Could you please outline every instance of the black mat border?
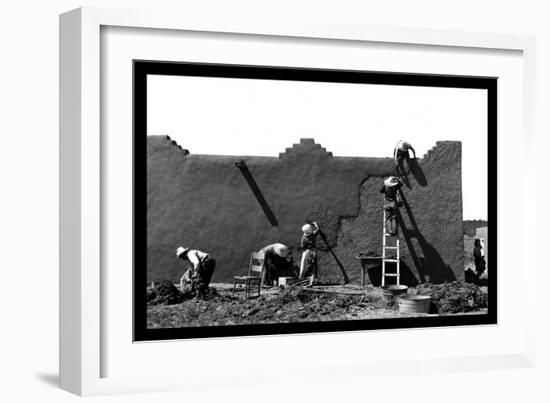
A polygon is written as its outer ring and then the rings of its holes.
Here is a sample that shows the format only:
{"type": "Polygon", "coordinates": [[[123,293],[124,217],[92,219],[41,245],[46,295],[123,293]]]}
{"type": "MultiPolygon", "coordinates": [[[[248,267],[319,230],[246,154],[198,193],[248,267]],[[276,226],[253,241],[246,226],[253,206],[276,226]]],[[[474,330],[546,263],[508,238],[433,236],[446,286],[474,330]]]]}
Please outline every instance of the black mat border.
{"type": "Polygon", "coordinates": [[[198,338],[352,331],[382,329],[394,329],[497,324],[497,182],[497,77],[446,75],[304,68],[198,63],[133,60],[133,67],[133,272],[133,342],[198,338]],[[224,326],[159,329],[148,329],[146,314],[146,255],[146,203],[147,181],[146,177],[147,75],[191,76],[298,81],[413,86],[432,87],[487,89],[488,145],[488,235],[491,239],[491,275],[489,279],[489,306],[487,314],[356,320],[224,326]]]}

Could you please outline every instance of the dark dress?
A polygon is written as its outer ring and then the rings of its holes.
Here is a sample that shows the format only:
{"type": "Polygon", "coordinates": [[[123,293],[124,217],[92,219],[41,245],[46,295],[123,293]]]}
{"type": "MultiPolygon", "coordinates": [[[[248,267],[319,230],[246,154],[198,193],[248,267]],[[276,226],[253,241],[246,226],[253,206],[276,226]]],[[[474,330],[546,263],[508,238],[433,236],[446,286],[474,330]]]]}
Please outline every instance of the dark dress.
{"type": "Polygon", "coordinates": [[[485,258],[482,254],[482,248],[475,246],[473,251],[474,261],[476,272],[479,276],[485,271],[486,267],[486,263],[485,258]]]}
{"type": "Polygon", "coordinates": [[[201,260],[200,264],[197,269],[195,280],[195,286],[198,293],[198,296],[202,296],[208,293],[209,285],[214,271],[216,266],[216,261],[208,255],[206,258],[201,260]]]}
{"type": "Polygon", "coordinates": [[[393,236],[397,234],[397,215],[399,204],[398,198],[399,190],[402,186],[400,182],[399,184],[392,186],[387,186],[384,184],[381,189],[380,192],[385,194],[384,203],[383,207],[385,212],[386,228],[387,233],[393,236]]]}
{"type": "Polygon", "coordinates": [[[288,259],[280,256],[276,253],[272,251],[267,251],[264,256],[264,269],[262,281],[262,284],[273,284],[274,280],[280,277],[293,277],[295,274],[293,268],[292,262],[288,259]]]}

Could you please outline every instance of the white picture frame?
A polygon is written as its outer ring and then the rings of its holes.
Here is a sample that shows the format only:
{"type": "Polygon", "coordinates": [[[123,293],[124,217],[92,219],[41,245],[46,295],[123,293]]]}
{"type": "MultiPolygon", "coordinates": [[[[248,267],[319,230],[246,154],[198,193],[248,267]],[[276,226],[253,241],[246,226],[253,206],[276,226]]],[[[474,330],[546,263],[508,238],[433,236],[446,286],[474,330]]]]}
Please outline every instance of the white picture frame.
{"type": "MultiPolygon", "coordinates": [[[[102,171],[104,146],[101,142],[101,27],[116,27],[255,35],[259,38],[274,37],[303,38],[420,46],[475,49],[480,52],[495,50],[520,52],[523,66],[523,133],[517,137],[524,144],[523,155],[526,164],[530,164],[528,155],[534,146],[535,41],[530,36],[382,27],[358,26],[311,20],[272,21],[267,18],[241,18],[221,21],[198,15],[176,15],[145,10],[120,10],[97,8],[81,8],[61,15],[60,21],[60,384],[62,388],[80,395],[89,395],[167,390],[219,386],[237,383],[244,386],[243,368],[237,368],[230,376],[224,367],[209,375],[208,381],[200,375],[206,373],[204,368],[194,367],[194,376],[190,377],[189,365],[181,364],[182,371],[148,376],[123,375],[107,376],[103,360],[109,355],[102,330],[102,317],[108,313],[102,288],[101,269],[103,262],[101,216],[103,178],[110,173],[102,171]]],[[[290,361],[283,374],[279,371],[278,380],[302,374],[302,367],[311,365],[319,368],[308,371],[308,377],[321,381],[327,377],[322,370],[327,367],[335,368],[339,378],[387,373],[432,372],[534,366],[535,317],[534,313],[521,323],[507,324],[526,336],[521,346],[498,354],[466,356],[405,356],[400,360],[392,359],[372,362],[359,355],[352,360],[340,361],[329,357],[321,362],[303,363],[298,360],[290,361]]],[[[259,345],[272,344],[274,349],[288,348],[291,340],[300,348],[310,336],[249,337],[246,343],[259,345]]],[[[340,343],[359,343],[362,333],[323,335],[323,343],[336,346],[340,343]]],[[[533,254],[525,253],[522,269],[524,277],[535,276],[536,265],[533,254]]],[[[227,354],[223,348],[243,340],[213,341],[196,341],[193,346],[219,347],[221,354],[227,354]]],[[[533,220],[524,220],[521,230],[524,234],[535,232],[533,220]]],[[[523,301],[534,308],[536,296],[531,291],[523,301]]],[[[535,175],[524,178],[523,186],[533,188],[535,175]]],[[[512,280],[502,275],[499,279],[499,289],[512,280]]],[[[253,382],[269,382],[269,372],[266,368],[266,374],[253,382]]],[[[520,247],[527,251],[527,236],[520,247]]],[[[393,337],[404,337],[401,331],[393,333],[393,337]]],[[[528,206],[524,205],[522,214],[528,215],[528,206]]],[[[499,254],[506,254],[505,248],[499,248],[499,254]]],[[[499,292],[500,297],[507,298],[506,293],[499,292]]]]}

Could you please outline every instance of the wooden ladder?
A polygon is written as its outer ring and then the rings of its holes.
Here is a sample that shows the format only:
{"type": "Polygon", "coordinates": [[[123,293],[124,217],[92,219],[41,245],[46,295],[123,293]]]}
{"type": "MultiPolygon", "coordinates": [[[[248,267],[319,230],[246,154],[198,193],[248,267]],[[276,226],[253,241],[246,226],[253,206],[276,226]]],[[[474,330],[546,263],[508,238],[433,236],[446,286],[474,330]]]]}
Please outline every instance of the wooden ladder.
{"type": "Polygon", "coordinates": [[[382,257],[382,270],[381,285],[384,286],[386,277],[396,277],[396,284],[399,285],[400,283],[400,243],[398,235],[395,236],[396,241],[395,245],[388,246],[388,238],[393,237],[387,233],[386,222],[386,213],[383,209],[383,234],[382,257]],[[394,272],[386,273],[386,262],[391,263],[396,263],[396,271],[394,272]],[[395,250],[395,254],[387,255],[388,250],[392,251],[395,250]]]}

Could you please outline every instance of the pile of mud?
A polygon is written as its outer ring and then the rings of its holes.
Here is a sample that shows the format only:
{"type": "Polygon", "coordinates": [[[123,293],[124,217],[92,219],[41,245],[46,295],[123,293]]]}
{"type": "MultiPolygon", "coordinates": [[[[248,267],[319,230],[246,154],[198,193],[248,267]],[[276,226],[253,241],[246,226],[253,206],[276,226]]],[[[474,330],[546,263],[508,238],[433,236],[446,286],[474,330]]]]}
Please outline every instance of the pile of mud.
{"type": "Polygon", "coordinates": [[[484,273],[480,276],[470,268],[468,268],[465,272],[465,279],[466,283],[472,283],[479,286],[488,286],[488,280],[487,275],[488,274],[484,273]]]}
{"type": "Polygon", "coordinates": [[[422,284],[409,290],[409,295],[430,295],[438,314],[449,313],[454,313],[469,312],[485,308],[487,308],[487,294],[479,287],[473,284],[465,283],[456,282],[440,284],[422,284]]]}
{"type": "MultiPolygon", "coordinates": [[[[196,292],[191,290],[191,287],[185,287],[182,292],[168,280],[164,280],[159,283],[154,283],[152,287],[147,287],[147,305],[173,305],[178,304],[196,297],[196,292]]],[[[217,290],[210,286],[208,290],[201,298],[205,300],[211,299],[217,297],[217,290]]]]}
{"type": "Polygon", "coordinates": [[[191,297],[183,293],[179,290],[169,281],[164,280],[154,284],[153,287],[147,290],[147,303],[151,305],[171,305],[180,303],[191,297]]]}
{"type": "Polygon", "coordinates": [[[327,294],[310,292],[304,289],[284,289],[277,295],[269,295],[263,294],[258,298],[247,299],[229,294],[218,294],[192,304],[186,303],[176,305],[168,315],[164,310],[151,311],[148,320],[150,327],[161,326],[165,327],[196,326],[229,325],[242,324],[330,320],[342,319],[346,315],[353,316],[362,309],[359,303],[361,296],[338,296],[327,294]]]}

